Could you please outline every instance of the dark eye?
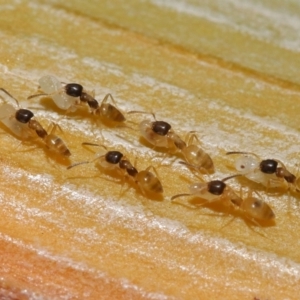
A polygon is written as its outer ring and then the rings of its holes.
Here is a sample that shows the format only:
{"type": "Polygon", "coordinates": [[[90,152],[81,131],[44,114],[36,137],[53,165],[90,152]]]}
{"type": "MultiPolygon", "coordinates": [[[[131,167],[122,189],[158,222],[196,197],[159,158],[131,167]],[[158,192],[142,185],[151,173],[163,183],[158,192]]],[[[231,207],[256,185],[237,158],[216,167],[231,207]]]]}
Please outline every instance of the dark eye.
{"type": "Polygon", "coordinates": [[[164,136],[168,133],[171,128],[171,125],[166,122],[162,121],[156,121],[154,122],[153,123],[152,130],[157,134],[163,136],[164,136]]]}
{"type": "Polygon", "coordinates": [[[123,154],[121,152],[117,151],[109,151],[105,156],[106,161],[109,163],[114,164],[118,164],[122,158],[123,156],[123,154]]]}
{"type": "Polygon", "coordinates": [[[256,199],[252,204],[252,207],[256,209],[262,207],[263,202],[260,200],[256,199]]]}
{"type": "Polygon", "coordinates": [[[267,160],[262,160],[260,164],[260,170],[264,173],[268,174],[272,174],[275,173],[278,165],[278,162],[274,161],[276,160],[269,159],[265,159],[267,160]]]}
{"type": "Polygon", "coordinates": [[[83,89],[83,88],[84,87],[79,84],[73,83],[69,83],[71,84],[66,84],[65,89],[66,94],[73,97],[80,97],[82,93],[83,89]]]}
{"type": "Polygon", "coordinates": [[[15,117],[17,120],[18,121],[22,123],[28,123],[30,120],[34,115],[30,110],[24,109],[20,109],[16,112],[15,117]]]}
{"type": "Polygon", "coordinates": [[[208,192],[209,192],[214,195],[221,195],[223,193],[226,186],[226,185],[223,181],[217,180],[213,180],[215,181],[210,181],[208,184],[208,192]]]}

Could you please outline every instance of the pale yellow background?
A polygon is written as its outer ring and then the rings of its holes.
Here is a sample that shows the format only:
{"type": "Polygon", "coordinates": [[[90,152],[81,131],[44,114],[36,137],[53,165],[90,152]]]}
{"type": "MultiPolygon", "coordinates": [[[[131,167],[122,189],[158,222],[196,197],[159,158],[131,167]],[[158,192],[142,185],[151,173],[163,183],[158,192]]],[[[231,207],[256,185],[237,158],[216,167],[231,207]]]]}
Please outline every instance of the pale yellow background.
{"type": "MultiPolygon", "coordinates": [[[[188,191],[188,185],[199,180],[177,161],[171,166],[160,166],[158,154],[140,142],[137,126],[129,122],[131,128],[101,129],[105,140],[101,140],[100,130],[87,112],[64,116],[49,99],[25,101],[29,95],[36,93],[40,76],[53,74],[64,82],[78,82],[94,93],[99,101],[110,91],[123,111],[137,110],[154,111],[158,119],[168,121],[181,136],[191,130],[197,131],[203,147],[214,159],[217,172],[209,178],[222,178],[234,173],[231,159],[225,156],[226,151],[251,151],[263,157],[281,159],[295,174],[299,163],[300,61],[300,5],[295,1],[198,1],[192,0],[178,1],[69,1],[62,5],[60,1],[0,1],[0,85],[20,100],[21,107],[30,107],[45,127],[52,121],[58,122],[65,132],[61,134],[72,152],[71,161],[64,161],[52,154],[40,144],[36,150],[28,151],[31,146],[23,145],[1,124],[0,269],[0,295],[14,295],[19,299],[37,299],[40,295],[49,299],[251,299],[297,299],[300,285],[299,218],[299,194],[266,194],[265,189],[244,179],[233,180],[230,185],[238,191],[241,186],[258,190],[276,213],[276,223],[251,228],[241,213],[227,226],[233,215],[219,206],[197,209],[191,209],[169,202],[172,195],[188,191]],[[154,201],[143,197],[134,185],[120,198],[121,184],[114,182],[114,177],[103,176],[93,164],[81,166],[66,172],[66,166],[71,163],[93,158],[95,154],[81,147],[82,142],[103,143],[108,147],[122,151],[142,169],[153,164],[157,169],[165,190],[164,201],[154,201]]],[[[147,117],[140,115],[129,115],[128,119],[136,123],[147,117]]]]}

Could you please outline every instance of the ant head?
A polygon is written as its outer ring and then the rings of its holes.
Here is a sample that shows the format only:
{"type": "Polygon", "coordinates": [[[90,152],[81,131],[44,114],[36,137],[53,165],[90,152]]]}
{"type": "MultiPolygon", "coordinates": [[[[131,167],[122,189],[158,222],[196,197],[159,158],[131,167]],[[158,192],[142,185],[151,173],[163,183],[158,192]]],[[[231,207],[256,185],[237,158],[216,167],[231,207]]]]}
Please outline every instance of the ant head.
{"type": "Polygon", "coordinates": [[[16,120],[20,122],[20,123],[24,123],[25,124],[29,122],[34,115],[30,110],[24,109],[19,109],[18,111],[17,109],[15,116],[16,120]]]}
{"type": "Polygon", "coordinates": [[[159,135],[163,136],[167,135],[170,129],[171,129],[171,125],[169,123],[162,121],[156,121],[152,123],[152,128],[153,132],[154,132],[159,135]]]}
{"type": "Polygon", "coordinates": [[[83,91],[83,86],[79,84],[73,83],[69,83],[71,84],[66,84],[65,87],[65,91],[67,95],[74,97],[80,97],[83,91]]]}
{"type": "Polygon", "coordinates": [[[118,164],[121,160],[123,156],[123,154],[121,152],[117,151],[108,151],[105,156],[105,159],[108,163],[113,164],[118,164]]]}
{"type": "Polygon", "coordinates": [[[278,162],[272,159],[265,159],[267,160],[262,160],[260,164],[260,169],[263,173],[270,174],[276,173],[277,168],[278,164],[278,162]]]}
{"type": "Polygon", "coordinates": [[[211,181],[207,184],[208,188],[208,192],[214,195],[219,195],[223,194],[224,190],[226,186],[226,185],[223,181],[219,180],[214,180],[212,181],[211,181]]]}

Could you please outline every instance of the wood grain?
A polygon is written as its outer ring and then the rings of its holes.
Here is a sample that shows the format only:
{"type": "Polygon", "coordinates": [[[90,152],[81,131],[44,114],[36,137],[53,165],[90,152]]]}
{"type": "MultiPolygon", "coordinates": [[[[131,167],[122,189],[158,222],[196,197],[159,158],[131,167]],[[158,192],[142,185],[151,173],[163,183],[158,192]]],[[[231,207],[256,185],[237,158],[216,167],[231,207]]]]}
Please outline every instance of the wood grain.
{"type": "MultiPolygon", "coordinates": [[[[178,162],[168,165],[168,159],[161,165],[161,156],[139,138],[137,123],[146,117],[142,115],[127,115],[129,128],[108,128],[97,123],[87,111],[66,115],[55,107],[49,98],[26,100],[29,95],[36,93],[40,76],[53,74],[64,82],[80,82],[100,100],[110,91],[124,113],[131,110],[154,111],[158,119],[168,121],[182,137],[190,130],[197,131],[203,147],[213,158],[217,172],[209,178],[221,178],[234,173],[232,159],[225,156],[226,151],[251,151],[265,158],[277,158],[285,162],[292,171],[297,173],[298,155],[300,96],[299,81],[299,25],[295,15],[300,9],[296,2],[249,1],[244,5],[226,0],[227,6],[222,6],[219,1],[175,1],[120,1],[70,1],[63,5],[58,1],[25,1],[0,2],[1,13],[0,24],[0,85],[20,100],[21,107],[30,107],[46,128],[51,121],[58,122],[63,129],[62,136],[72,152],[71,160],[61,160],[36,141],[22,144],[1,124],[1,167],[0,258],[0,294],[3,299],[251,299],[297,299],[299,290],[300,253],[299,248],[299,195],[291,193],[266,193],[265,189],[245,179],[234,179],[231,184],[238,192],[241,186],[257,190],[272,207],[276,215],[276,222],[252,227],[242,214],[230,212],[218,205],[194,209],[170,203],[171,196],[188,191],[188,184],[200,180],[178,162]],[[165,190],[163,202],[145,198],[134,184],[102,173],[92,163],[66,171],[68,164],[94,158],[94,153],[80,146],[82,142],[96,142],[124,152],[132,162],[136,157],[139,170],[153,164],[157,169],[165,190]]],[[[12,101],[2,93],[2,101],[12,101]]]]}

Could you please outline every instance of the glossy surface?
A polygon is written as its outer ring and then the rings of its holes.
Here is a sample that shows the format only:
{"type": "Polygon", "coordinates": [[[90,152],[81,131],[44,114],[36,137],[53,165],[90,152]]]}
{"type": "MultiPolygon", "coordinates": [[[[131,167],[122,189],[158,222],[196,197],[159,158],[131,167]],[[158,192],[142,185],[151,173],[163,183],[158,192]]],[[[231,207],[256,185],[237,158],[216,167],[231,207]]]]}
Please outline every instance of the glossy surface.
{"type": "MultiPolygon", "coordinates": [[[[101,142],[101,133],[109,146],[127,154],[132,162],[137,156],[137,170],[143,170],[152,164],[157,170],[164,188],[165,200],[161,201],[148,200],[135,188],[121,190],[121,185],[90,165],[83,171],[79,167],[67,172],[64,162],[40,149],[28,151],[27,145],[21,145],[1,124],[1,142],[0,241],[1,273],[0,290],[3,295],[18,294],[24,298],[37,299],[40,295],[47,299],[73,298],[110,299],[225,299],[297,299],[300,282],[299,230],[300,226],[299,197],[296,193],[268,194],[256,184],[240,178],[232,182],[232,187],[239,191],[239,183],[258,190],[276,214],[276,223],[267,223],[249,228],[244,218],[217,205],[193,209],[170,203],[170,196],[186,191],[191,183],[197,181],[186,168],[176,162],[169,167],[161,166],[156,152],[140,143],[138,130],[119,128],[101,131],[87,116],[88,112],[82,111],[78,118],[68,118],[51,102],[41,99],[32,100],[27,106],[39,106],[33,112],[42,121],[50,118],[63,128],[65,140],[72,153],[72,162],[90,160],[94,155],[80,146],[82,142],[101,142]]],[[[81,1],[61,2],[24,1],[1,1],[0,36],[0,84],[20,101],[37,92],[38,81],[43,75],[52,74],[64,82],[79,82],[101,98],[111,92],[122,110],[154,111],[158,119],[166,121],[179,130],[179,134],[194,130],[215,163],[216,174],[212,178],[223,178],[233,173],[231,158],[224,155],[228,151],[251,151],[262,157],[278,157],[294,174],[299,158],[300,119],[299,22],[295,16],[300,12],[299,4],[294,1],[226,1],[227,5],[221,5],[221,1],[172,1],[91,1],[87,4],[81,1]]],[[[132,115],[127,117],[138,125],[139,117],[132,115]]]]}

